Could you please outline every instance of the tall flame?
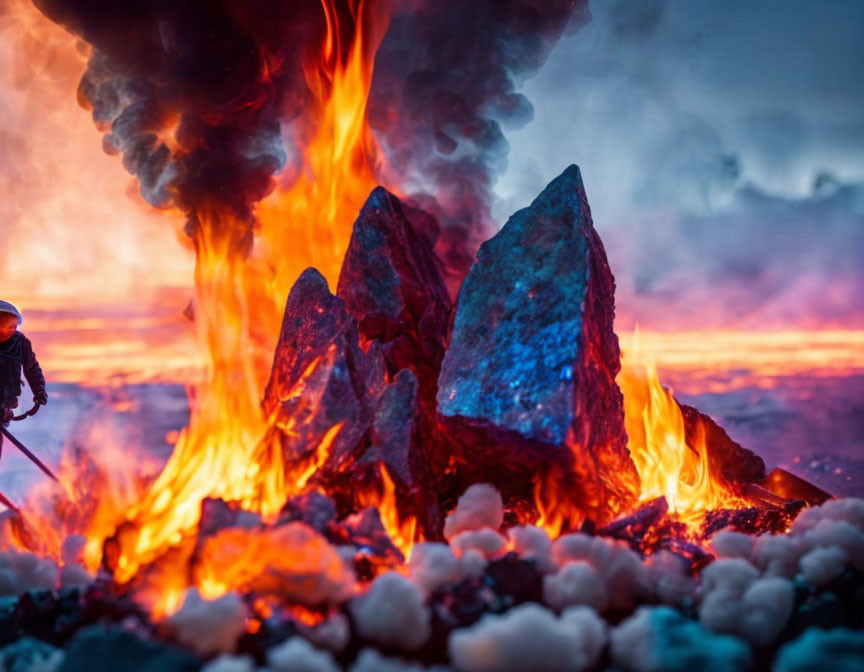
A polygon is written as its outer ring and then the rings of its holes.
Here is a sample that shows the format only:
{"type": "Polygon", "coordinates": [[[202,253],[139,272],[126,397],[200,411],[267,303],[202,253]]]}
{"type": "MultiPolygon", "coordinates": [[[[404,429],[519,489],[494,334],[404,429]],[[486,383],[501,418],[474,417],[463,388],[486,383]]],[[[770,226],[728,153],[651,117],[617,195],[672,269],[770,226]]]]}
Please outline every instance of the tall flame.
{"type": "Polygon", "coordinates": [[[637,329],[629,349],[622,358],[622,368],[616,380],[624,396],[625,423],[628,439],[628,447],[641,481],[640,499],[644,501],[662,496],[666,498],[670,511],[679,515],[682,519],[696,523],[706,511],[739,503],[736,494],[720,480],[713,476],[709,464],[704,428],[700,422],[688,446],[682,412],[671,391],[661,385],[653,359],[642,349],[637,329]]]}
{"type": "MultiPolygon", "coordinates": [[[[348,45],[342,43],[345,31],[331,1],[322,0],[328,28],[319,60],[306,66],[307,83],[317,102],[314,110],[297,124],[298,141],[304,146],[302,170],[295,180],[279,189],[259,208],[260,229],[252,253],[242,254],[244,226],[221,211],[196,212],[195,325],[200,348],[207,355],[204,382],[190,394],[192,416],[163,472],[126,516],[127,523],[118,536],[115,578],[122,583],[131,579],[141,567],[158,559],[198,524],[203,499],[213,497],[235,502],[270,519],[277,514],[287,497],[305,485],[304,468],[286,478],[281,449],[260,406],[288,289],[303,268],[315,264],[334,285],[341,259],[347,246],[351,224],[365,197],[375,187],[376,150],[364,116],[375,54],[390,17],[385,3],[352,2],[353,35],[348,45]]],[[[157,610],[165,614],[173,605],[161,604],[157,610]]],[[[316,453],[326,452],[330,447],[322,445],[316,453]]],[[[331,442],[339,428],[327,435],[331,442]]]]}

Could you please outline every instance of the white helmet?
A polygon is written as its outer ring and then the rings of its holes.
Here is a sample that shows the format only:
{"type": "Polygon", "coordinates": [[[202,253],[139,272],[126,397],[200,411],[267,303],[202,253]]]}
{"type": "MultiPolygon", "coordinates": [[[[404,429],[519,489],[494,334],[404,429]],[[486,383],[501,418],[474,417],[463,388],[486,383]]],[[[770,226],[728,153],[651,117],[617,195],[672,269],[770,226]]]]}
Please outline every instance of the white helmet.
{"type": "Polygon", "coordinates": [[[11,314],[17,317],[18,322],[19,326],[23,321],[23,318],[19,310],[13,304],[6,301],[0,300],[0,313],[6,313],[11,314]]]}

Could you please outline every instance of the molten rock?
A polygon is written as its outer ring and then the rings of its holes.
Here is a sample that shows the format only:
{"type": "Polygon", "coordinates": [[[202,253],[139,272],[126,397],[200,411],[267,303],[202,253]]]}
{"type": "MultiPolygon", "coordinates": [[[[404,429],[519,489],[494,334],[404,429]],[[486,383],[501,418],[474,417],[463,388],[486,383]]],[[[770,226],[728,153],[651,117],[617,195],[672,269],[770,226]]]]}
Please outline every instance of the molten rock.
{"type": "Polygon", "coordinates": [[[579,169],[571,165],[527,208],[515,213],[496,236],[482,245],[461,290],[449,348],[443,361],[437,397],[439,412],[454,436],[469,436],[466,462],[496,465],[490,472],[512,471],[524,476],[554,462],[565,465],[565,472],[575,474],[576,482],[567,488],[579,510],[603,522],[632,501],[638,488],[638,476],[627,450],[621,394],[615,382],[620,355],[614,328],[614,282],[600,238],[594,229],[579,169]]]}
{"type": "Polygon", "coordinates": [[[329,604],[339,604],[351,595],[355,579],[354,573],[337,551],[322,535],[301,522],[292,522],[282,525],[257,529],[227,528],[208,538],[198,551],[193,571],[197,581],[203,585],[220,583],[247,594],[251,592],[282,595],[298,603],[313,607],[329,604]]]}
{"type": "Polygon", "coordinates": [[[342,300],[331,294],[323,276],[314,269],[307,269],[294,284],[288,298],[270,380],[267,386],[263,403],[265,411],[275,418],[275,425],[281,432],[286,464],[294,464],[308,457],[329,439],[327,470],[336,469],[347,461],[370,425],[378,397],[385,384],[384,364],[379,350],[374,343],[367,353],[359,347],[357,329],[342,300]]]}

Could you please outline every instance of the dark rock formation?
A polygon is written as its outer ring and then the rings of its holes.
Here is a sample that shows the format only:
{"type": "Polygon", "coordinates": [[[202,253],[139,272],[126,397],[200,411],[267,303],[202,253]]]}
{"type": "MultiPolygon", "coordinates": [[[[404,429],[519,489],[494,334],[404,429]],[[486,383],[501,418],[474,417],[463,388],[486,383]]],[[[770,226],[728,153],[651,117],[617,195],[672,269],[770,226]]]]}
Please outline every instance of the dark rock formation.
{"type": "Polygon", "coordinates": [[[341,300],[330,293],[325,279],[315,269],[307,269],[297,280],[288,298],[270,380],[262,404],[281,434],[286,464],[294,464],[314,453],[334,427],[340,426],[330,446],[327,470],[336,469],[351,457],[371,423],[378,399],[386,384],[385,368],[379,345],[372,343],[365,353],[359,346],[356,326],[341,300]]]}
{"type": "Polygon", "coordinates": [[[553,461],[568,464],[575,481],[567,490],[587,515],[604,522],[631,501],[638,488],[638,476],[627,451],[621,394],[615,382],[620,354],[614,328],[614,282],[600,238],[594,230],[579,169],[571,165],[542,192],[530,206],[514,214],[497,235],[483,244],[460,292],[450,345],[442,365],[437,396],[439,415],[454,436],[470,437],[465,448],[467,461],[486,461],[527,474],[553,461]]]}
{"type": "Polygon", "coordinates": [[[399,372],[381,396],[370,435],[370,446],[358,463],[358,469],[366,471],[367,477],[378,479],[382,467],[387,469],[388,474],[395,484],[398,509],[402,513],[416,516],[427,538],[439,538],[442,521],[429,452],[419,430],[418,405],[418,383],[411,370],[406,369],[399,372]]]}
{"type": "Polygon", "coordinates": [[[368,341],[375,339],[381,342],[391,377],[406,367],[414,372],[420,385],[421,399],[434,400],[437,378],[444,352],[452,306],[444,284],[440,263],[433,251],[435,234],[430,215],[403,204],[399,199],[379,186],[370,194],[355,223],[338,282],[337,295],[344,301],[347,312],[356,319],[361,338],[368,341]]]}
{"type": "Polygon", "coordinates": [[[704,440],[707,450],[709,466],[713,475],[729,483],[737,483],[761,481],[766,476],[764,460],[731,439],[726,432],[709,417],[691,406],[679,403],[684,423],[686,443],[692,448],[695,441],[704,440]]]}
{"type": "Polygon", "coordinates": [[[452,304],[445,286],[440,262],[434,252],[437,224],[434,217],[405,203],[379,186],[371,193],[356,219],[339,278],[337,296],[343,300],[347,311],[357,322],[361,342],[380,342],[392,384],[381,400],[363,463],[365,477],[380,480],[380,465],[386,466],[388,473],[396,482],[400,506],[410,500],[409,510],[416,515],[427,536],[438,537],[440,518],[436,493],[441,470],[432,466],[446,464],[448,452],[437,433],[435,394],[452,311],[452,304]]]}

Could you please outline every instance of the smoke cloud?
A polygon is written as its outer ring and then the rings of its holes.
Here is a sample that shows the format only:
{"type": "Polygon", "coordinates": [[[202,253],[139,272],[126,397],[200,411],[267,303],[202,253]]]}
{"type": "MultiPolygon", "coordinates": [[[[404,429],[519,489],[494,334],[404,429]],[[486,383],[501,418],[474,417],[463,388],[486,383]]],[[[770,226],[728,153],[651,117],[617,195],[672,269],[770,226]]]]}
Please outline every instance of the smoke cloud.
{"type": "Polygon", "coordinates": [[[36,0],[40,10],[94,47],[79,89],[79,100],[92,109],[94,122],[105,131],[103,146],[108,153],[122,153],[124,167],[139,179],[142,195],[156,207],[176,206],[190,214],[206,208],[227,208],[240,220],[251,221],[253,205],[271,189],[271,176],[286,163],[286,154],[280,138],[280,121],[293,118],[304,103],[302,61],[320,41],[325,29],[324,16],[316,0],[287,3],[272,1],[254,3],[154,0],[119,3],[102,0],[36,0]]]}
{"type": "MultiPolygon", "coordinates": [[[[119,3],[106,0],[35,0],[42,12],[94,46],[79,88],[79,99],[92,110],[94,121],[105,133],[103,146],[108,153],[121,153],[124,167],[138,178],[142,195],[156,207],[175,206],[192,215],[212,207],[227,208],[241,222],[253,223],[254,205],[273,188],[273,175],[283,169],[296,148],[285,146],[283,129],[311,103],[303,67],[318,58],[326,30],[325,13],[319,0],[243,2],[200,0],[154,0],[119,3]]],[[[488,233],[493,182],[506,168],[507,143],[502,129],[521,126],[533,117],[532,105],[517,90],[523,78],[537,71],[558,39],[588,21],[587,1],[483,0],[454,8],[453,3],[409,0],[395,5],[389,30],[378,53],[369,107],[371,121],[384,146],[387,160],[385,181],[431,209],[442,221],[452,265],[465,267],[482,232],[488,233]]],[[[338,0],[334,5],[343,34],[353,30],[352,2],[338,0]]],[[[338,35],[345,44],[352,35],[338,35]]]]}
{"type": "Polygon", "coordinates": [[[587,0],[479,0],[454,7],[454,3],[411,0],[393,19],[378,53],[370,103],[370,121],[384,144],[390,177],[442,221],[450,255],[444,262],[467,269],[477,244],[492,232],[493,182],[507,170],[508,143],[504,131],[522,127],[533,119],[534,107],[519,90],[522,81],[539,70],[553,47],[565,33],[574,33],[590,20],[587,0]]]}

